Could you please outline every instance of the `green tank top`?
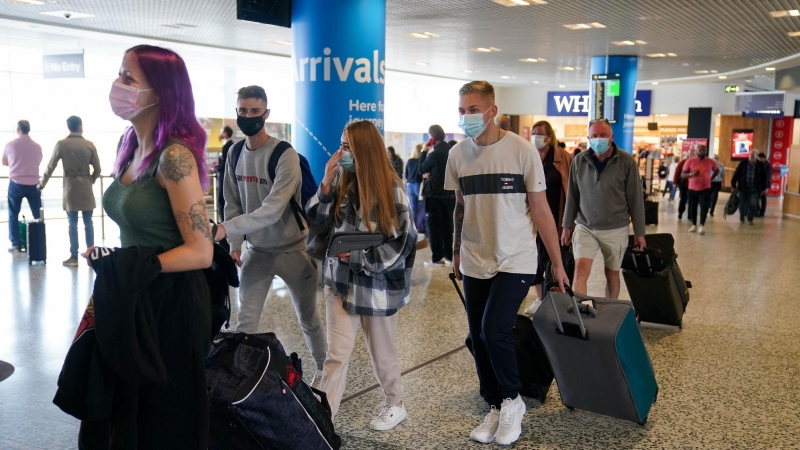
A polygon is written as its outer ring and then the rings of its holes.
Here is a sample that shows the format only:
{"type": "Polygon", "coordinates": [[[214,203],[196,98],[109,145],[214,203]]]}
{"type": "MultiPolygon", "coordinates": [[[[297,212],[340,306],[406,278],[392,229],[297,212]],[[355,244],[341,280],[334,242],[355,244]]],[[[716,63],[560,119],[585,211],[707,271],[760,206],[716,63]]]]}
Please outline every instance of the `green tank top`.
{"type": "Polygon", "coordinates": [[[119,178],[114,179],[103,196],[103,206],[108,216],[119,226],[121,243],[122,247],[137,246],[162,246],[165,251],[183,244],[183,238],[176,222],[167,191],[154,178],[161,152],[173,144],[184,145],[179,141],[175,140],[169,142],[154,158],[146,173],[140,178],[127,185],[120,183],[119,178]]]}

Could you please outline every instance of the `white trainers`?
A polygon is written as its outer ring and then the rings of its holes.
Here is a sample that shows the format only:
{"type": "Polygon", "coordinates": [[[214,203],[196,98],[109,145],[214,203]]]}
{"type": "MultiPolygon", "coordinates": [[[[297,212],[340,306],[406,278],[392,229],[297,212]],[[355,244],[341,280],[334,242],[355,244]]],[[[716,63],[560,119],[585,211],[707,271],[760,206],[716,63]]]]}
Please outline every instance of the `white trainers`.
{"type": "Polygon", "coordinates": [[[694,225],[693,225],[689,228],[688,232],[691,233],[695,232],[697,231],[697,227],[694,225]]]}
{"type": "Polygon", "coordinates": [[[704,226],[700,225],[697,231],[699,235],[703,235],[705,234],[704,230],[704,226]]]}
{"type": "Polygon", "coordinates": [[[502,404],[499,421],[499,425],[496,436],[496,443],[500,445],[509,445],[517,441],[521,433],[521,421],[526,411],[525,405],[519,394],[514,400],[510,399],[505,399],[502,404]]]}
{"type": "Polygon", "coordinates": [[[319,390],[321,390],[322,372],[321,370],[316,370],[315,375],[310,384],[309,385],[313,388],[319,390]]]}
{"type": "Polygon", "coordinates": [[[372,430],[383,431],[392,429],[407,417],[407,413],[403,404],[400,406],[383,404],[380,408],[377,417],[370,422],[370,427],[372,430]]]}
{"type": "Polygon", "coordinates": [[[429,267],[446,267],[446,264],[444,259],[437,261],[427,261],[427,259],[424,263],[424,266],[429,267]]]}
{"type": "Polygon", "coordinates": [[[470,432],[470,439],[482,443],[489,443],[494,440],[499,426],[500,418],[500,411],[494,406],[492,406],[490,412],[485,417],[482,423],[470,432]]]}
{"type": "Polygon", "coordinates": [[[542,304],[542,300],[538,297],[529,307],[524,310],[523,315],[530,317],[534,317],[533,316],[542,304]]]}

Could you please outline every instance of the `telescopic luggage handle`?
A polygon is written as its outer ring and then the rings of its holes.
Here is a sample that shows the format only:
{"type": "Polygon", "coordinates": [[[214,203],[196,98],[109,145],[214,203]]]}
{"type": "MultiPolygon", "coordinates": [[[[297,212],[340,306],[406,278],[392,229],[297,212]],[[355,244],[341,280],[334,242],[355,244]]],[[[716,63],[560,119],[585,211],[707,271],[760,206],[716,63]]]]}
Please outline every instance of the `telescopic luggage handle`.
{"type": "MultiPolygon", "coordinates": [[[[574,292],[570,286],[565,286],[565,291],[570,297],[572,304],[572,311],[574,311],[578,321],[578,326],[580,327],[581,339],[588,340],[588,334],[585,325],[581,316],[581,311],[574,292]]],[[[548,294],[548,296],[555,315],[557,328],[560,334],[566,335],[563,324],[561,320],[554,300],[552,295],[548,294]]],[[[557,287],[560,285],[556,282],[547,283],[546,289],[549,292],[552,287],[557,287]]]]}
{"type": "Polygon", "coordinates": [[[466,306],[465,299],[461,290],[458,285],[457,280],[455,274],[451,272],[449,276],[459,296],[461,301],[465,308],[466,310],[466,306]]]}

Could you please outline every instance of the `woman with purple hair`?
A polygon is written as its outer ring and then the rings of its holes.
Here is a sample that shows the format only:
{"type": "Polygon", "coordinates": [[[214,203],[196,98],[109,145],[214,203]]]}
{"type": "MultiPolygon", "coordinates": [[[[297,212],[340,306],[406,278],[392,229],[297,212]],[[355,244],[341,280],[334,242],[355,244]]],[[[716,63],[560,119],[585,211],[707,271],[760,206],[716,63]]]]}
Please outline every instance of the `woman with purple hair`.
{"type": "MultiPolygon", "coordinates": [[[[115,179],[104,194],[103,205],[109,217],[119,225],[122,246],[161,247],[164,251],[158,255],[161,271],[155,281],[148,285],[160,352],[169,380],[165,386],[131,385],[115,375],[114,386],[114,402],[109,420],[82,422],[79,439],[80,448],[206,449],[208,444],[208,413],[204,367],[204,359],[210,347],[210,299],[208,286],[201,269],[211,266],[213,251],[210,226],[203,195],[209,183],[205,162],[206,133],[196,119],[192,87],[184,61],[174,51],[140,44],[125,53],[118,77],[112,86],[109,97],[113,113],[132,124],[124,137],[115,166],[115,179]]],[[[153,330],[136,330],[145,334],[153,330]]]]}

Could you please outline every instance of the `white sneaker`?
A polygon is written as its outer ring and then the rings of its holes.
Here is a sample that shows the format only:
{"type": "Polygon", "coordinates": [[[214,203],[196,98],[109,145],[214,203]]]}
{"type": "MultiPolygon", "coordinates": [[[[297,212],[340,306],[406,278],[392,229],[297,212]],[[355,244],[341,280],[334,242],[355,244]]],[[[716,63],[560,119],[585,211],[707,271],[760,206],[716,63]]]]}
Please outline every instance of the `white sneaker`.
{"type": "Polygon", "coordinates": [[[694,225],[693,225],[689,228],[688,232],[691,233],[695,232],[697,229],[698,228],[694,225]]]}
{"type": "Polygon", "coordinates": [[[399,406],[395,405],[388,406],[390,405],[383,404],[379,410],[378,416],[370,422],[370,427],[372,430],[383,431],[392,429],[407,417],[407,413],[404,405],[399,406]]]}
{"type": "Polygon", "coordinates": [[[514,400],[510,399],[505,399],[501,406],[500,418],[496,438],[496,443],[500,445],[509,445],[517,441],[521,433],[521,421],[526,411],[525,405],[519,394],[514,400]]]}
{"type": "Polygon", "coordinates": [[[437,261],[427,261],[427,259],[424,263],[424,266],[429,267],[446,267],[446,264],[444,259],[437,261]]]}
{"type": "Polygon", "coordinates": [[[538,297],[529,307],[524,310],[523,315],[530,317],[534,317],[533,316],[542,304],[542,300],[538,297]]]}
{"type": "Polygon", "coordinates": [[[705,234],[703,225],[699,226],[698,231],[697,231],[699,235],[703,235],[705,234]]]}
{"type": "Polygon", "coordinates": [[[500,418],[500,413],[495,406],[492,406],[490,412],[485,417],[482,423],[470,432],[470,439],[482,443],[489,443],[494,440],[499,426],[500,418]]]}
{"type": "Polygon", "coordinates": [[[450,267],[452,266],[452,260],[450,260],[446,258],[444,258],[444,260],[445,266],[450,267]]]}
{"type": "Polygon", "coordinates": [[[316,370],[315,375],[310,384],[309,385],[313,388],[319,390],[321,390],[322,372],[321,370],[316,370]]]}

